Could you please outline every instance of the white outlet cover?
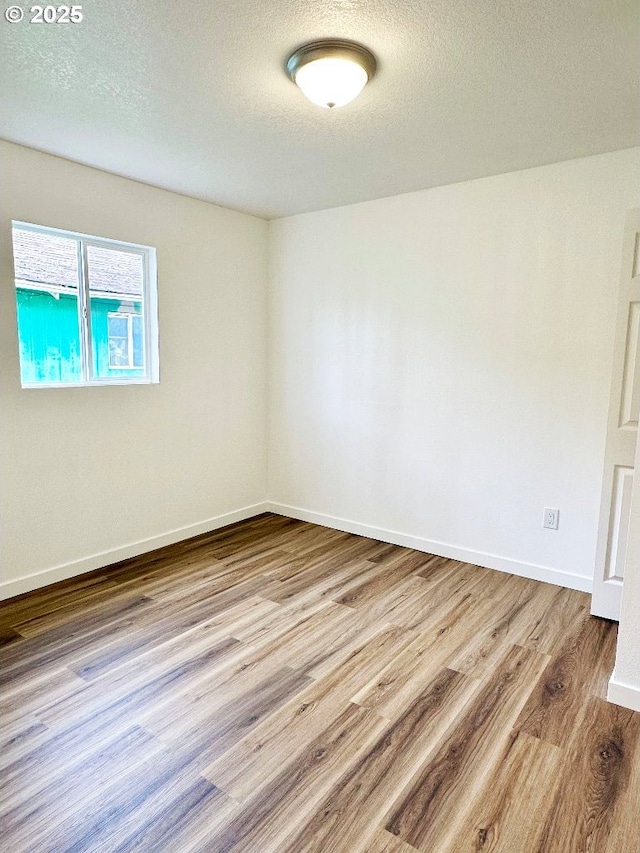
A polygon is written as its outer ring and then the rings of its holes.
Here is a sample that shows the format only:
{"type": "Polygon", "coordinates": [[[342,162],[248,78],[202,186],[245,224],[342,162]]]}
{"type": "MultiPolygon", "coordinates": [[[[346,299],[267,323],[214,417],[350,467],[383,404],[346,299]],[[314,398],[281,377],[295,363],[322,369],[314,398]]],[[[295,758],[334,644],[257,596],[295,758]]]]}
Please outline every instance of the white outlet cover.
{"type": "Polygon", "coordinates": [[[543,527],[549,529],[558,529],[559,523],[559,509],[553,508],[545,507],[543,517],[543,527]]]}

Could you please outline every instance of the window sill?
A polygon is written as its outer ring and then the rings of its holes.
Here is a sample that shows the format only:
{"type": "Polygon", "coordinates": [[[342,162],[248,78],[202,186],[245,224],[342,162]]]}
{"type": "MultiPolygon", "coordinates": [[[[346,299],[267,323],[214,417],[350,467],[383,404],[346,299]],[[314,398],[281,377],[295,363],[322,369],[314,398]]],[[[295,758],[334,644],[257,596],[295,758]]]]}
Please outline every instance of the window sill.
{"type": "Polygon", "coordinates": [[[96,387],[132,385],[144,385],[159,384],[159,379],[140,378],[130,379],[123,377],[119,378],[72,383],[35,383],[21,384],[21,388],[26,390],[41,389],[56,389],[77,388],[96,387]]]}

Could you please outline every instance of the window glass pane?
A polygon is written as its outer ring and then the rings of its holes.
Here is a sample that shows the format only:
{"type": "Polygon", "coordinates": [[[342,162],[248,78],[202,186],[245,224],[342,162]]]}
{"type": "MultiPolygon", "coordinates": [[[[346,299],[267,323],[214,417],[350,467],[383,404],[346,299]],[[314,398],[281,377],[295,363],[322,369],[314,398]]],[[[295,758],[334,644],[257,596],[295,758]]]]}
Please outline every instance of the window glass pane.
{"type": "Polygon", "coordinates": [[[130,351],[129,342],[128,319],[127,315],[113,314],[108,314],[107,321],[109,356],[109,368],[125,368],[130,366],[130,351]]]}
{"type": "Polygon", "coordinates": [[[96,378],[123,376],[131,378],[145,376],[143,328],[143,288],[144,274],[143,259],[140,254],[97,246],[86,245],[87,271],[89,284],[93,371],[96,378]]]}
{"type": "Polygon", "coordinates": [[[128,338],[128,324],[126,315],[116,314],[108,314],[108,329],[109,337],[115,337],[128,338]]]}
{"type": "Polygon", "coordinates": [[[21,376],[22,384],[78,382],[82,380],[82,366],[78,304],[78,264],[77,241],[70,238],[17,228],[13,228],[14,263],[21,376]]]}
{"type": "Polygon", "coordinates": [[[141,315],[136,315],[132,317],[133,327],[133,362],[136,367],[144,367],[144,336],[143,321],[141,315]]]}

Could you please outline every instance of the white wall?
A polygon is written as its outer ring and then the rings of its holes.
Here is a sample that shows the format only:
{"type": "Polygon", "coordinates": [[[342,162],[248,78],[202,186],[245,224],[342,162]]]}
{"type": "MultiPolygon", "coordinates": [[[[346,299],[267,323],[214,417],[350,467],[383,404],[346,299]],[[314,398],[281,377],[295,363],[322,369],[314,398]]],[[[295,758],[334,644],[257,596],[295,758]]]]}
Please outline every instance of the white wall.
{"type": "Polygon", "coordinates": [[[267,223],[261,220],[143,185],[7,143],[1,143],[0,237],[2,290],[0,295],[1,457],[3,544],[3,594],[11,595],[216,526],[254,511],[245,510],[266,498],[265,396],[267,223]],[[10,235],[11,218],[158,247],[161,384],[146,386],[24,390],[20,388],[10,235]]]}
{"type": "Polygon", "coordinates": [[[590,589],[597,529],[624,213],[640,202],[640,148],[275,221],[270,224],[270,440],[269,469],[270,497],[283,512],[367,533],[428,550],[585,589],[590,589]],[[542,530],[543,506],[560,508],[560,530],[542,530]]]}
{"type": "MultiPolygon", "coordinates": [[[[270,223],[269,365],[269,495],[276,509],[479,563],[588,589],[593,570],[624,212],[640,203],[640,149],[635,149],[278,221],[270,223]],[[543,531],[540,518],[545,505],[561,508],[560,530],[543,531]]],[[[262,509],[267,492],[265,431],[267,223],[6,143],[1,143],[0,248],[1,252],[0,355],[3,594],[13,594],[202,531],[262,509]],[[20,390],[10,248],[10,218],[157,246],[159,269],[161,383],[156,386],[20,390]]]]}

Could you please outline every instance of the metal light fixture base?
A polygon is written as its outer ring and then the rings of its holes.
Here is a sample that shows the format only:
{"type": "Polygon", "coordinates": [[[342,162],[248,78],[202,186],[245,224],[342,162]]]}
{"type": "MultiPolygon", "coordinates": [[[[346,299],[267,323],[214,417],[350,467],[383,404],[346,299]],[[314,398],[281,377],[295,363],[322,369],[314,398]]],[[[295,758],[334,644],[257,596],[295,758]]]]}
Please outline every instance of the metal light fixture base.
{"type": "Polygon", "coordinates": [[[301,67],[315,60],[329,58],[338,58],[352,61],[362,66],[367,74],[369,83],[377,71],[377,61],[374,55],[369,49],[358,43],[341,39],[324,39],[302,45],[291,54],[286,63],[286,72],[294,83],[296,73],[301,67]]]}

